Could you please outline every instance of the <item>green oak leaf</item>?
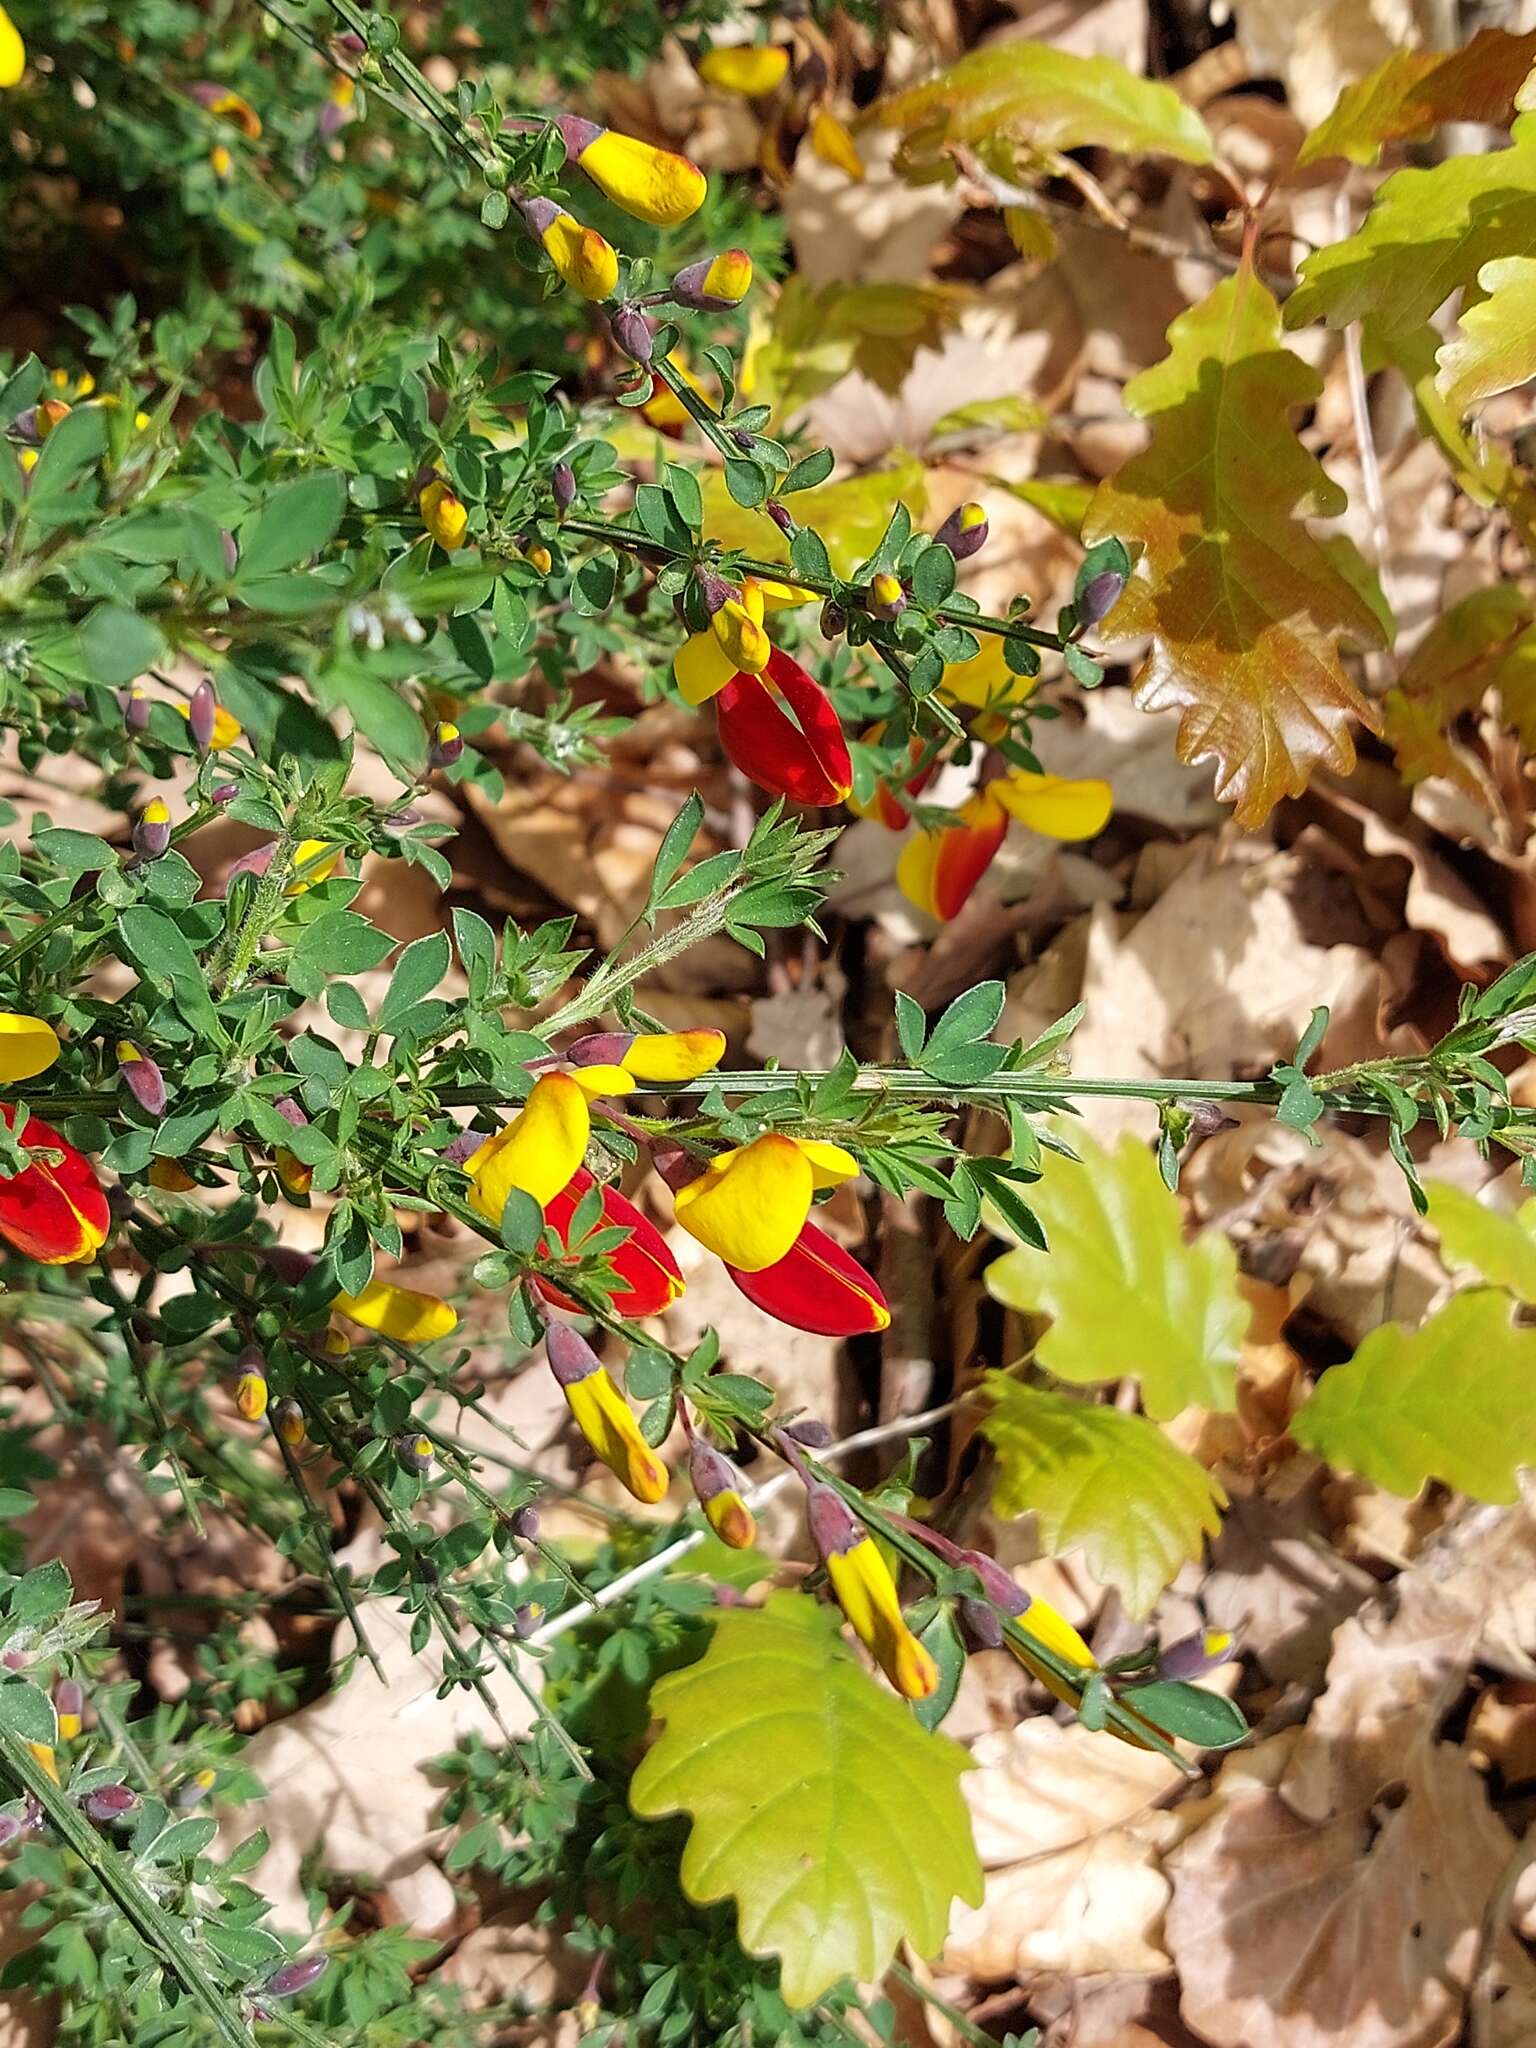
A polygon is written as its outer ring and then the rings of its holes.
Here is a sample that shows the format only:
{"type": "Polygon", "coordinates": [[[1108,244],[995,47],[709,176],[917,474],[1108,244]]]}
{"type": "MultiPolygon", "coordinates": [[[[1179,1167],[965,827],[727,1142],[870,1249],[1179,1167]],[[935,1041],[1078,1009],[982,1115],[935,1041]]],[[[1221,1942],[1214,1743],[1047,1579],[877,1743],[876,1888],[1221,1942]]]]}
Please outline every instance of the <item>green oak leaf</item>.
{"type": "Polygon", "coordinates": [[[1536,1303],[1536,1196],[1526,1201],[1512,1214],[1488,1207],[1463,1190],[1448,1183],[1426,1182],[1429,1206],[1427,1219],[1439,1236],[1441,1258],[1450,1270],[1472,1269],[1493,1286],[1507,1289],[1523,1302],[1536,1303]]]}
{"type": "Polygon", "coordinates": [[[1028,1385],[996,1372],[987,1375],[983,1386],[993,1405],[981,1426],[996,1455],[998,1471],[992,1506],[1003,1516],[1037,1515],[1042,1544],[1050,1553],[1079,1548],[1096,1581],[1117,1588],[1130,1615],[1144,1616],[1187,1559],[1198,1558],[1204,1536],[1216,1534],[1226,1496],[1212,1475],[1170,1441],[1149,1419],[1028,1385]]]}
{"type": "Polygon", "coordinates": [[[1143,1406],[1155,1420],[1167,1419],[1192,1404],[1225,1411],[1235,1406],[1234,1368],[1249,1312],[1237,1289],[1235,1255],[1223,1235],[1213,1231],[1185,1244],[1178,1202],[1162,1181],[1152,1154],[1127,1133],[1110,1153],[1076,1130],[1071,1134],[1082,1163],[1049,1152],[1028,1198],[1046,1232],[1048,1251],[1018,1245],[986,1269],[987,1291],[1007,1306],[1053,1318],[1035,1356],[1050,1373],[1075,1385],[1132,1377],[1140,1379],[1143,1406]]]}
{"type": "Polygon", "coordinates": [[[1413,1498],[1432,1477],[1485,1503],[1509,1504],[1518,1498],[1516,1467],[1536,1463],[1536,1331],[1513,1326],[1509,1298],[1497,1290],[1461,1292],[1414,1332],[1392,1323],[1371,1332],[1348,1363],[1328,1369],[1290,1427],[1297,1442],[1330,1464],[1363,1476],[1400,1497],[1413,1498]]]}
{"type": "Polygon", "coordinates": [[[760,1609],[722,1612],[707,1652],[698,1662],[657,1682],[651,1696],[652,1709],[667,1725],[631,1780],[631,1806],[646,1819],[686,1810],[694,1819],[680,1867],[683,1890],[696,1904],[736,1898],[741,1945],[751,1954],[780,1956],[782,1993],[793,2006],[808,2005],[843,1977],[878,1979],[903,1938],[926,1956],[938,1951],[946,1933],[952,1897],[979,1904],[983,1880],[958,1779],[971,1760],[950,1738],[924,1732],[907,1709],[868,1675],[840,1640],[836,1613],[801,1594],[779,1593],[760,1609]]]}

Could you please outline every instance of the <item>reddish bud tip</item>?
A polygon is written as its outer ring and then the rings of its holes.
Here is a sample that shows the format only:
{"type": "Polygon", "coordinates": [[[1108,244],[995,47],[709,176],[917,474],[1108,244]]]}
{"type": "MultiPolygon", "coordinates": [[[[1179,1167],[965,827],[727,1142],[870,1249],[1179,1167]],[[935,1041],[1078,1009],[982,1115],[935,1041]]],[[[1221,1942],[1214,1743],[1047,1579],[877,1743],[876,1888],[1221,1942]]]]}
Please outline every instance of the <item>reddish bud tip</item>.
{"type": "Polygon", "coordinates": [[[135,1810],[138,1804],[137,1794],[127,1785],[118,1783],[99,1787],[87,1794],[81,1802],[83,1810],[90,1819],[99,1822],[110,1822],[120,1819],[135,1810]]]}
{"type": "Polygon", "coordinates": [[[214,733],[217,713],[217,701],[211,682],[205,679],[193,693],[188,710],[189,732],[199,752],[206,753],[210,749],[214,733]]]}
{"type": "Polygon", "coordinates": [[[546,1356],[558,1383],[563,1387],[577,1383],[602,1370],[599,1358],[587,1340],[566,1324],[552,1321],[546,1326],[545,1339],[546,1356]]]}

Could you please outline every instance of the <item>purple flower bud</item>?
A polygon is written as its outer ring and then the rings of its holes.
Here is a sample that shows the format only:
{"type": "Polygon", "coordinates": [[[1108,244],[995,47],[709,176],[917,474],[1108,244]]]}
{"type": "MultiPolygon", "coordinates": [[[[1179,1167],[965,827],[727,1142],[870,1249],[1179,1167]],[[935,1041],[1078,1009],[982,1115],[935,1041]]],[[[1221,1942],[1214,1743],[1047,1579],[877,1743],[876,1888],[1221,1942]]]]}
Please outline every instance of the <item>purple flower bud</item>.
{"type": "Polygon", "coordinates": [[[993,1559],[978,1551],[963,1551],[953,1560],[959,1566],[971,1569],[981,1581],[986,1600],[1011,1617],[1017,1617],[1026,1612],[1030,1604],[1030,1596],[1021,1589],[1006,1570],[993,1559]]]}
{"type": "Polygon", "coordinates": [[[692,1487],[701,1502],[707,1501],[724,1491],[742,1492],[744,1485],[741,1474],[730,1460],[700,1438],[695,1438],[691,1449],[689,1474],[692,1487]]]}
{"type": "Polygon", "coordinates": [[[806,1417],[785,1426],[784,1434],[807,1448],[816,1449],[824,1448],[834,1440],[832,1430],[823,1422],[813,1417],[806,1417]]]}
{"type": "Polygon", "coordinates": [[[868,596],[868,606],[871,613],[878,618],[889,621],[899,617],[907,606],[907,596],[900,579],[890,572],[878,572],[871,580],[868,596]]]}
{"type": "Polygon", "coordinates": [[[122,711],[126,727],[132,732],[144,732],[148,727],[150,715],[150,700],[140,686],[134,685],[127,690],[119,693],[118,701],[122,711]]]}
{"type": "Polygon", "coordinates": [[[224,557],[229,574],[234,575],[239,565],[239,547],[235,535],[224,528],[221,532],[221,542],[224,557]]]}
{"type": "Polygon", "coordinates": [[[277,844],[275,839],[253,849],[232,862],[226,876],[226,892],[238,875],[247,874],[257,877],[263,876],[271,863],[277,844]]]}
{"type": "Polygon", "coordinates": [[[620,350],[634,362],[643,365],[651,361],[653,349],[652,330],[643,313],[634,305],[627,304],[619,306],[611,315],[609,323],[615,341],[620,350]]]}
{"type": "Polygon", "coordinates": [[[199,1804],[213,1788],[217,1775],[212,1769],[204,1768],[182,1783],[175,1791],[172,1802],[178,1810],[187,1810],[199,1804]]]}
{"type": "Polygon", "coordinates": [[[567,1048],[563,1056],[567,1063],[577,1066],[621,1064],[634,1042],[635,1034],[627,1032],[603,1032],[584,1035],[567,1048]]]}
{"type": "Polygon", "coordinates": [[[557,513],[563,515],[570,507],[576,497],[577,485],[574,471],[568,463],[562,461],[555,463],[551,476],[551,489],[557,513]]]}
{"type": "Polygon", "coordinates": [[[807,1489],[807,1524],[823,1563],[832,1556],[847,1553],[861,1540],[864,1532],[861,1525],[843,1500],[831,1487],[813,1482],[807,1489]]]}
{"type": "Polygon", "coordinates": [[[324,1975],[330,1960],[325,1954],[313,1954],[309,1956],[293,1959],[278,1968],[261,1987],[261,1997],[280,1999],[296,1996],[311,1988],[324,1975]]]}
{"type": "Polygon", "coordinates": [[[190,701],[188,716],[189,731],[199,752],[206,753],[211,748],[217,710],[217,701],[211,682],[205,678],[194,692],[190,701]]]}
{"type": "Polygon", "coordinates": [[[1080,628],[1090,628],[1104,619],[1117,603],[1125,587],[1126,579],[1118,570],[1108,569],[1091,578],[1082,591],[1077,604],[1078,623],[1080,628]]]}
{"type": "Polygon", "coordinates": [[[362,36],[351,30],[345,30],[334,36],[333,43],[340,54],[356,57],[367,54],[367,43],[362,36]]]}
{"type": "Polygon", "coordinates": [[[487,1133],[468,1128],[444,1148],[439,1156],[446,1165],[461,1166],[486,1142],[487,1133]]]}
{"type": "Polygon", "coordinates": [[[84,1812],[92,1821],[107,1822],[118,1820],[135,1810],[139,1802],[137,1794],[125,1784],[117,1783],[100,1787],[87,1794],[81,1802],[84,1812]]]}
{"type": "Polygon", "coordinates": [[[845,633],[847,626],[847,618],[843,607],[834,600],[828,599],[822,606],[819,622],[819,630],[825,639],[838,639],[845,633]]]}
{"type": "Polygon", "coordinates": [[[464,742],[458,727],[449,721],[441,721],[436,725],[429,753],[429,766],[436,771],[454,765],[463,754],[464,742]]]}
{"type": "Polygon", "coordinates": [[[297,1129],[306,1126],[309,1120],[301,1105],[291,1096],[286,1095],[275,1100],[273,1107],[282,1118],[292,1127],[297,1129]]]}
{"type": "Polygon", "coordinates": [[[168,1092],[162,1072],[157,1064],[125,1040],[118,1048],[119,1078],[146,1114],[157,1119],[165,1114],[168,1101],[168,1092]]]}
{"type": "Polygon", "coordinates": [[[675,303],[696,310],[718,311],[728,309],[740,304],[751,288],[753,273],[751,259],[745,250],[732,248],[717,256],[707,257],[687,266],[676,274],[665,295],[675,303]]]}
{"type": "Polygon", "coordinates": [[[949,549],[957,562],[968,559],[978,553],[987,540],[989,529],[986,513],[979,504],[969,501],[953,510],[936,531],[935,540],[949,549]]]}
{"type": "Polygon", "coordinates": [[[21,1814],[3,1810],[0,1814],[0,1851],[10,1847],[26,1833],[21,1814]]]}
{"type": "Polygon", "coordinates": [[[1157,1660],[1156,1677],[1163,1682],[1192,1682],[1206,1675],[1227,1661],[1235,1651],[1235,1639],[1229,1631],[1207,1629],[1180,1639],[1162,1650],[1157,1660]]]}
{"type": "Polygon", "coordinates": [[[514,1611],[514,1627],[517,1637],[521,1640],[525,1640],[532,1635],[545,1618],[545,1609],[539,1602],[520,1604],[514,1611]]]}
{"type": "Polygon", "coordinates": [[[11,431],[14,436],[33,446],[39,445],[42,439],[37,405],[33,405],[24,409],[15,416],[11,423],[11,431]]]}
{"type": "Polygon", "coordinates": [[[545,1338],[546,1356],[558,1383],[563,1387],[582,1381],[603,1369],[596,1353],[586,1339],[567,1325],[552,1320],[546,1325],[545,1338]]]}
{"type": "Polygon", "coordinates": [[[1001,1648],[1004,1640],[1001,1623],[996,1610],[989,1603],[967,1598],[959,1602],[959,1614],[962,1625],[977,1647],[993,1649],[1001,1648]]]}
{"type": "Polygon", "coordinates": [[[394,1447],[401,1464],[408,1470],[420,1476],[426,1474],[431,1468],[433,1451],[430,1439],[417,1432],[406,1431],[394,1438],[394,1447]]]}
{"type": "Polygon", "coordinates": [[[413,807],[407,807],[386,816],[382,822],[384,829],[394,834],[400,834],[421,821],[422,814],[413,807]]]}
{"type": "Polygon", "coordinates": [[[577,158],[606,132],[601,126],[585,118],[567,113],[563,113],[554,117],[554,124],[561,134],[568,156],[573,159],[577,158]]]}
{"type": "Polygon", "coordinates": [[[787,537],[792,537],[795,530],[795,522],[788,510],[779,501],[770,499],[763,508],[775,524],[787,537]]]}
{"type": "Polygon", "coordinates": [[[131,835],[132,845],[139,858],[146,861],[158,859],[168,851],[171,839],[171,824],[169,811],[163,799],[155,797],[146,804],[133,825],[131,835]]]}
{"type": "Polygon", "coordinates": [[[540,1525],[540,1516],[537,1507],[532,1503],[528,1503],[514,1512],[511,1521],[512,1530],[521,1540],[532,1541],[537,1537],[540,1525]]]}
{"type": "Polygon", "coordinates": [[[209,800],[216,806],[223,807],[233,802],[240,795],[240,784],[233,782],[226,782],[216,786],[209,792],[209,800]]]}
{"type": "Polygon", "coordinates": [[[730,437],[744,453],[752,453],[756,445],[756,437],[746,430],[733,427],[730,431],[730,437]]]}

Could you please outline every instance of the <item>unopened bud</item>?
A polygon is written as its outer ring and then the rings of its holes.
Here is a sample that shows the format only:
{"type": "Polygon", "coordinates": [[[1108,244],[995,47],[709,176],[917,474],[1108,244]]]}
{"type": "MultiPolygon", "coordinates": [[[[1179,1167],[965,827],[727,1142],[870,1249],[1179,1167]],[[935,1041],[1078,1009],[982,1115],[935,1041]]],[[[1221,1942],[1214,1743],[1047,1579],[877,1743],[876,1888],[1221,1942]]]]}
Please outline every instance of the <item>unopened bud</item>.
{"type": "Polygon", "coordinates": [[[899,578],[889,572],[879,572],[872,578],[869,588],[869,609],[875,616],[884,620],[895,620],[907,607],[907,597],[899,578]]]}
{"type": "Polygon", "coordinates": [[[71,407],[60,399],[47,399],[40,402],[35,409],[36,434],[40,440],[46,440],[55,429],[70,413],[71,407]]]}
{"type": "Polygon", "coordinates": [[[57,1719],[58,1734],[61,1740],[72,1740],[80,1734],[83,1723],[85,1699],[83,1688],[74,1679],[62,1678],[53,1687],[53,1702],[57,1719]]]}
{"type": "Polygon", "coordinates": [[[406,831],[421,821],[422,813],[413,807],[405,807],[386,816],[382,821],[385,830],[397,835],[406,831]]]}
{"type": "Polygon", "coordinates": [[[764,509],[767,514],[786,537],[792,537],[795,530],[795,522],[788,509],[776,500],[771,499],[766,502],[764,509]]]}
{"type": "Polygon", "coordinates": [[[1083,589],[1077,601],[1077,616],[1079,629],[1088,629],[1102,621],[1115,606],[1124,590],[1127,579],[1118,570],[1107,569],[1090,579],[1083,589]]]}
{"type": "Polygon", "coordinates": [[[306,1957],[296,1958],[280,1966],[260,1987],[260,1995],[265,1998],[280,1999],[296,1996],[311,1988],[324,1975],[330,1959],[324,1954],[314,1954],[306,1957]]]}
{"type": "Polygon", "coordinates": [[[233,782],[226,782],[215,786],[209,793],[209,801],[221,808],[233,802],[240,795],[240,784],[233,782]]]}
{"type": "Polygon", "coordinates": [[[1003,1567],[983,1552],[971,1550],[960,1553],[954,1560],[957,1565],[971,1569],[981,1582],[985,1598],[995,1607],[1014,1619],[1026,1612],[1030,1604],[1030,1597],[1003,1567]]]}
{"type": "Polygon", "coordinates": [[[558,1383],[563,1387],[577,1383],[602,1370],[598,1356],[586,1339],[568,1325],[552,1320],[545,1328],[545,1346],[547,1359],[558,1383]]]}
{"type": "Polygon", "coordinates": [[[287,1398],[278,1404],[273,1413],[276,1429],[281,1440],[291,1448],[299,1448],[306,1442],[307,1434],[304,1414],[297,1401],[287,1398]]]}
{"type": "Polygon", "coordinates": [[[978,553],[988,539],[989,525],[984,507],[969,500],[952,511],[936,531],[935,540],[948,549],[957,561],[966,560],[978,553]]]}
{"type": "Polygon", "coordinates": [[[125,1784],[116,1783],[99,1787],[85,1795],[81,1803],[85,1813],[93,1821],[108,1822],[120,1819],[135,1810],[139,1803],[137,1794],[125,1784]]]}
{"type": "Polygon", "coordinates": [[[830,640],[840,638],[847,630],[847,616],[845,610],[836,600],[827,599],[822,607],[819,620],[819,629],[823,637],[830,640]]]}
{"type": "Polygon", "coordinates": [[[755,1521],[743,1498],[744,1481],[732,1462],[701,1439],[695,1439],[690,1456],[690,1481],[711,1527],[719,1538],[732,1549],[750,1548],[756,1533],[755,1521]]]}
{"type": "Polygon", "coordinates": [[[511,1527],[515,1535],[525,1541],[532,1541],[537,1537],[540,1525],[540,1514],[535,1504],[529,1503],[515,1511],[511,1518],[511,1527]]]}
{"type": "Polygon", "coordinates": [[[785,1426],[784,1434],[806,1448],[819,1449],[826,1447],[834,1440],[832,1430],[822,1421],[813,1417],[804,1417],[785,1426]]]}
{"type": "Polygon", "coordinates": [[[126,727],[132,732],[144,732],[148,727],[150,715],[150,700],[141,686],[135,684],[118,696],[126,727]]]}
{"type": "Polygon", "coordinates": [[[185,1810],[196,1806],[207,1796],[216,1783],[217,1775],[213,1769],[204,1768],[182,1783],[175,1792],[173,1802],[178,1810],[185,1810]]]}
{"type": "Polygon", "coordinates": [[[1193,1682],[1215,1670],[1233,1655],[1236,1640],[1229,1631],[1207,1629],[1177,1640],[1160,1652],[1156,1667],[1156,1677],[1163,1682],[1193,1682]]]}
{"type": "Polygon", "coordinates": [[[744,453],[752,453],[756,446],[756,437],[749,431],[738,428],[730,428],[730,437],[744,453]]]}
{"type": "Polygon", "coordinates": [[[154,797],[145,805],[132,829],[132,844],[137,855],[144,860],[154,860],[163,856],[169,848],[171,839],[171,826],[169,810],[162,798],[154,797]]]}
{"type": "Polygon", "coordinates": [[[238,567],[240,556],[239,546],[235,534],[224,528],[221,532],[221,545],[228,573],[233,577],[238,567]]]}
{"type": "Polygon", "coordinates": [[[814,1481],[807,1489],[807,1523],[821,1560],[845,1553],[862,1540],[864,1532],[859,1522],[843,1500],[832,1488],[814,1481]]]}
{"type": "Polygon", "coordinates": [[[564,1061],[573,1066],[604,1066],[621,1064],[634,1042],[635,1034],[628,1032],[603,1032],[588,1034],[574,1042],[563,1054],[564,1061]]]}
{"type": "Polygon", "coordinates": [[[396,1437],[394,1441],[397,1456],[404,1467],[419,1476],[427,1473],[431,1469],[433,1449],[430,1439],[419,1433],[406,1432],[396,1437]]]}
{"type": "Polygon", "coordinates": [[[441,770],[451,766],[458,761],[464,750],[464,742],[458,727],[449,721],[441,721],[435,727],[429,755],[430,768],[441,770]]]}
{"type": "Polygon", "coordinates": [[[547,576],[551,571],[553,564],[551,553],[543,544],[535,542],[524,546],[522,550],[523,557],[539,576],[547,576]]]}
{"type": "Polygon", "coordinates": [[[235,1387],[235,1405],[243,1419],[253,1422],[258,1421],[265,1415],[268,1403],[269,1391],[264,1369],[259,1365],[248,1365],[241,1372],[235,1387]]]}
{"type": "Polygon", "coordinates": [[[651,361],[653,352],[653,337],[651,328],[644,314],[633,304],[624,304],[615,309],[610,318],[610,327],[615,341],[620,350],[634,362],[645,366],[651,361]]]}
{"type": "Polygon", "coordinates": [[[571,465],[562,461],[555,463],[551,476],[551,490],[557,513],[561,515],[568,511],[576,496],[577,486],[575,475],[571,465]]]}
{"type": "Polygon", "coordinates": [[[533,1635],[544,1619],[546,1610],[539,1602],[530,1602],[519,1605],[514,1611],[514,1629],[519,1639],[524,1640],[533,1635]]]}
{"type": "Polygon", "coordinates": [[[120,1041],[117,1047],[120,1079],[146,1114],[157,1119],[165,1115],[168,1099],[168,1092],[160,1067],[130,1041],[120,1041]]]}
{"type": "Polygon", "coordinates": [[[206,753],[211,749],[217,712],[217,701],[211,682],[205,679],[193,693],[188,710],[189,732],[199,752],[206,753]]]}
{"type": "Polygon", "coordinates": [[[675,303],[697,310],[725,310],[738,305],[750,289],[754,273],[751,258],[744,249],[733,248],[711,258],[704,258],[676,273],[667,294],[675,303]]]}
{"type": "Polygon", "coordinates": [[[965,1597],[959,1604],[959,1616],[963,1627],[976,1646],[980,1648],[996,1649],[1002,1647],[1004,1640],[1001,1623],[995,1607],[986,1602],[965,1597]]]}

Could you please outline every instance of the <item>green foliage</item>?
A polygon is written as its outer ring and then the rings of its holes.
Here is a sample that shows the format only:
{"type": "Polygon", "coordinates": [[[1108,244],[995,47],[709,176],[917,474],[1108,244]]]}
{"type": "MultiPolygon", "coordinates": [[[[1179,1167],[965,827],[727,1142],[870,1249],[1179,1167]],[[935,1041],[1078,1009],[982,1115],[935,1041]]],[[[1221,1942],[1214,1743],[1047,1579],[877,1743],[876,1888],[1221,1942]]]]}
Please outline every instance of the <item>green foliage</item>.
{"type": "Polygon", "coordinates": [[[1235,1258],[1227,1239],[1212,1231],[1188,1245],[1183,1241],[1177,1201],[1162,1183],[1152,1156],[1127,1134],[1112,1153],[1074,1132],[1080,1160],[1051,1153],[1042,1162],[1042,1177],[1031,1193],[1049,1250],[1019,1245],[986,1269],[987,1290],[1007,1306],[1053,1318],[1035,1353],[1044,1369],[1073,1384],[1093,1384],[1130,1375],[1140,1382],[1143,1404],[1153,1419],[1164,1420],[1193,1405],[1225,1410],[1234,1404],[1234,1368],[1248,1312],[1237,1289],[1235,1258]]]}
{"type": "Polygon", "coordinates": [[[1492,1286],[1506,1289],[1523,1303],[1536,1303],[1536,1199],[1526,1201],[1513,1215],[1493,1207],[1450,1183],[1428,1182],[1428,1221],[1437,1235],[1442,1258],[1451,1269],[1472,1269],[1492,1286]]]}
{"type": "Polygon", "coordinates": [[[691,1899],[736,1901],[742,1945],[750,1952],[782,1955],[784,1996],[795,2006],[809,2004],[845,1975],[867,1980],[880,1975],[903,1937],[930,1955],[944,1939],[952,1898],[978,1904],[982,1881],[957,1780],[969,1760],[949,1739],[921,1731],[894,1698],[877,1690],[838,1639],[834,1615],[792,1596],[778,1595],[762,1610],[724,1613],[704,1658],[656,1687],[652,1705],[666,1726],[632,1781],[631,1804],[644,1817],[686,1811],[694,1821],[680,1872],[691,1899]]]}
{"type": "Polygon", "coordinates": [[[1052,1553],[1079,1548],[1097,1583],[1117,1588],[1132,1617],[1144,1615],[1187,1560],[1199,1557],[1204,1536],[1216,1534],[1226,1496],[1214,1478],[1143,1416],[1083,1402],[994,1373],[983,1384],[992,1404],[981,1426],[998,1459],[993,1501],[995,1512],[1010,1517],[1033,1513],[1042,1545],[1052,1553]]]}
{"type": "Polygon", "coordinates": [[[1518,1499],[1517,1469],[1536,1460],[1536,1409],[1530,1394],[1536,1367],[1536,1333],[1512,1325],[1509,1300],[1501,1292],[1480,1290],[1457,1294],[1415,1332],[1391,1323],[1370,1333],[1349,1362],[1328,1370],[1292,1423],[1292,1433],[1304,1447],[1342,1469],[1359,1473],[1391,1492],[1410,1498],[1433,1478],[1481,1500],[1508,1503],[1518,1499]]]}

